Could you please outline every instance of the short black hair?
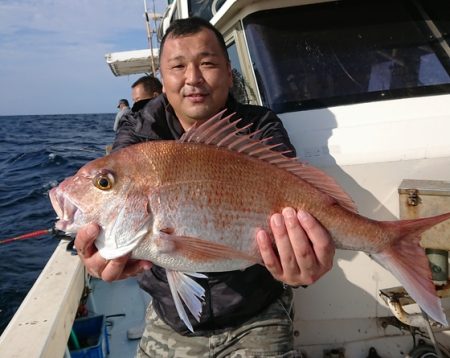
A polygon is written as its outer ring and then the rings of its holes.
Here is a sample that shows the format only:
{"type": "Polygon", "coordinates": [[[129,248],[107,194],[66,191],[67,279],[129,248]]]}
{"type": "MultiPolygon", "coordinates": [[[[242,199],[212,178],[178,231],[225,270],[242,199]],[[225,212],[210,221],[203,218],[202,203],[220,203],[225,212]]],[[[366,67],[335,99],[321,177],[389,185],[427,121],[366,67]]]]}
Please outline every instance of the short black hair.
{"type": "Polygon", "coordinates": [[[225,41],[221,33],[208,21],[202,18],[198,17],[190,17],[188,18],[180,19],[173,21],[167,29],[161,41],[159,55],[161,59],[165,42],[168,37],[176,38],[195,34],[206,28],[212,31],[215,35],[227,61],[229,61],[229,58],[225,41]]]}
{"type": "Polygon", "coordinates": [[[141,77],[132,84],[131,88],[133,88],[139,85],[142,85],[145,91],[148,95],[153,95],[154,91],[161,95],[162,91],[162,85],[159,79],[151,75],[149,75],[141,77]]]}

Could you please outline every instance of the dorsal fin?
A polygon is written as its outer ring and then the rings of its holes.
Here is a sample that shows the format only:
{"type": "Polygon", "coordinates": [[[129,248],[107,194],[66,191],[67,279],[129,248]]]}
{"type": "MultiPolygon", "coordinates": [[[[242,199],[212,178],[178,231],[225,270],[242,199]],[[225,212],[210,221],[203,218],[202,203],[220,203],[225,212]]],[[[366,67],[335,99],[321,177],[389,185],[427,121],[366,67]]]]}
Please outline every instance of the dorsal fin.
{"type": "Polygon", "coordinates": [[[191,128],[178,140],[182,142],[201,143],[226,148],[230,150],[248,155],[271,164],[288,171],[299,177],[336,200],[338,204],[350,211],[357,213],[356,206],[352,199],[348,196],[332,177],[320,170],[304,163],[295,158],[285,156],[286,152],[280,152],[273,149],[282,144],[281,143],[272,145],[265,143],[272,138],[256,139],[254,138],[258,131],[247,134],[242,132],[251,126],[251,123],[242,128],[238,128],[237,125],[241,120],[230,121],[234,113],[222,119],[225,109],[211,118],[200,125],[191,128]]]}

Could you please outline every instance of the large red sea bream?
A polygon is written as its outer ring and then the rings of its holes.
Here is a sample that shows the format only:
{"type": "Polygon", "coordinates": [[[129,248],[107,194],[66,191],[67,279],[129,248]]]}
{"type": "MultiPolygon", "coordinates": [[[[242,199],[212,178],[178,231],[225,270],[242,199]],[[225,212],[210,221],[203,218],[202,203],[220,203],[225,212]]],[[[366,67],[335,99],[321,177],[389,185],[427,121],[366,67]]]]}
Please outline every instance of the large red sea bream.
{"type": "Polygon", "coordinates": [[[269,231],[269,216],[287,206],[308,211],[324,225],[334,240],[337,248],[366,252],[395,276],[420,306],[435,320],[447,324],[432,281],[428,262],[423,249],[419,246],[420,234],[432,226],[449,218],[450,213],[423,219],[386,222],[375,221],[358,215],[352,201],[332,179],[318,169],[284,156],[262,141],[252,139],[252,135],[243,135],[229,117],[222,119],[217,115],[198,127],[190,130],[178,141],[154,141],[133,145],[88,163],[50,192],[52,204],[59,217],[57,228],[73,234],[86,223],[97,222],[103,230],[95,244],[104,258],[111,259],[132,252],[132,257],[149,260],[165,268],[180,317],[192,331],[184,305],[198,321],[200,316],[203,288],[188,276],[205,277],[199,272],[217,272],[242,269],[261,261],[256,239],[256,231],[261,228],[269,231]]]}

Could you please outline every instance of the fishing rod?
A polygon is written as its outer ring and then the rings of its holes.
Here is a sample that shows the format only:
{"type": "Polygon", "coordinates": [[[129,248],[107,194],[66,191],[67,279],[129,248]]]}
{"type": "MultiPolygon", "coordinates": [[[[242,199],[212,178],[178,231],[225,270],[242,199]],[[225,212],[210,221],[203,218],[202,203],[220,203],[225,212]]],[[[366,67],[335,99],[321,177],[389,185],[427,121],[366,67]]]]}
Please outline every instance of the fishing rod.
{"type": "Polygon", "coordinates": [[[71,238],[70,236],[66,235],[63,231],[55,229],[56,228],[52,228],[48,229],[44,229],[38,230],[25,234],[16,237],[0,240],[0,245],[5,244],[12,243],[10,242],[20,241],[37,237],[50,234],[58,239],[66,239],[70,240],[71,238]]]}

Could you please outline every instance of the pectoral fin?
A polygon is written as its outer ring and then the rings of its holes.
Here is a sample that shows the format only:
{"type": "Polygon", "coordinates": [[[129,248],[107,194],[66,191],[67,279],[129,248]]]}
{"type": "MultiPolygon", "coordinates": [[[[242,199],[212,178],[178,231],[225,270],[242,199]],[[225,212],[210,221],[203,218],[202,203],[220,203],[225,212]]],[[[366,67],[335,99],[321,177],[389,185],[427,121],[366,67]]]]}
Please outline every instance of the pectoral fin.
{"type": "Polygon", "coordinates": [[[167,230],[160,232],[160,238],[161,242],[160,246],[165,252],[170,251],[174,251],[194,261],[209,261],[225,259],[232,259],[248,261],[255,264],[258,263],[262,263],[260,257],[254,256],[243,252],[229,246],[206,240],[187,236],[178,236],[174,234],[167,234],[167,230]]]}
{"type": "Polygon", "coordinates": [[[193,328],[190,322],[186,311],[183,305],[183,302],[196,320],[200,322],[200,318],[202,310],[202,303],[204,296],[204,291],[203,287],[191,278],[189,276],[200,278],[206,278],[205,275],[197,273],[186,273],[170,270],[166,270],[166,274],[173,299],[179,316],[191,332],[194,332],[193,328]]]}

